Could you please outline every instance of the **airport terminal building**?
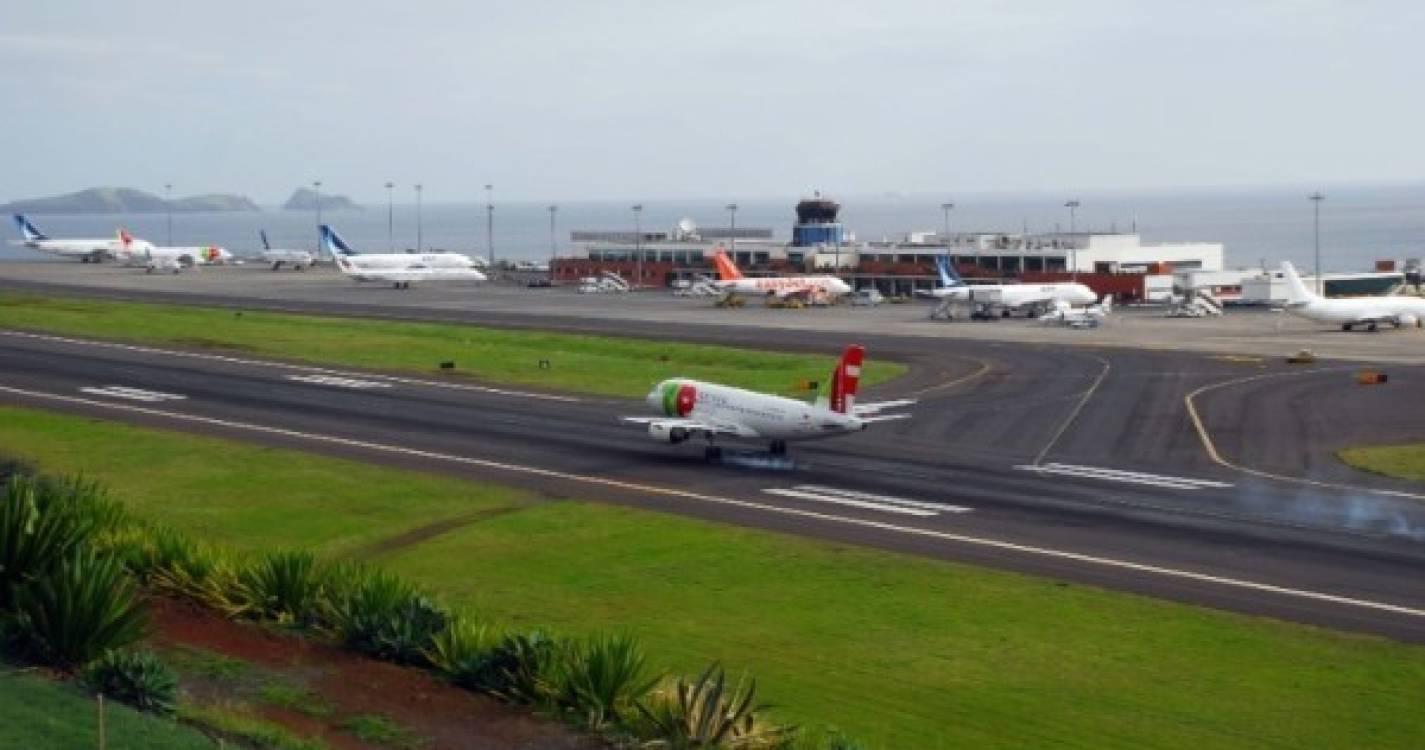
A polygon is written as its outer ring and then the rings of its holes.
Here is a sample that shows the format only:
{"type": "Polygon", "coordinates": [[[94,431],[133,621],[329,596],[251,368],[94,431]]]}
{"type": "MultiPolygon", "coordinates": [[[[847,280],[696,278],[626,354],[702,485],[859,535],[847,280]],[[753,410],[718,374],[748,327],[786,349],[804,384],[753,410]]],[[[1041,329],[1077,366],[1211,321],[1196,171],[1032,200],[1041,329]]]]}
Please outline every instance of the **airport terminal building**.
{"type": "Polygon", "coordinates": [[[1125,300],[1146,299],[1151,293],[1148,277],[1170,275],[1175,271],[1221,271],[1224,249],[1221,243],[1143,243],[1138,233],[1062,232],[1039,234],[990,232],[910,233],[893,241],[857,242],[838,221],[839,203],[818,196],[800,201],[790,243],[775,240],[771,228],[751,228],[700,230],[686,219],[672,232],[572,232],[572,252],[552,264],[553,279],[560,283],[574,283],[610,271],[639,286],[666,286],[677,280],[712,274],[711,254],[718,249],[726,251],[747,275],[813,272],[836,273],[857,288],[875,288],[888,295],[907,295],[936,286],[935,258],[947,254],[965,279],[1017,279],[1029,282],[1054,280],[1077,274],[1079,278],[1101,294],[1111,293],[1125,300]]]}

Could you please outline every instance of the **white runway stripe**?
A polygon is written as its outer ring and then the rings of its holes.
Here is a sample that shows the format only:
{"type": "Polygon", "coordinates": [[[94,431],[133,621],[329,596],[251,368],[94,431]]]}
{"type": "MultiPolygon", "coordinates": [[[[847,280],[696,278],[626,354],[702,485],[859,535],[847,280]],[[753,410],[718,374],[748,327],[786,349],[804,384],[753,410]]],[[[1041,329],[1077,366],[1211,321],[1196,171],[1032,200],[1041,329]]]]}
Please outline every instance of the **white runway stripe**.
{"type": "Polygon", "coordinates": [[[184,395],[159,392],[121,386],[106,386],[102,387],[81,387],[79,391],[91,394],[145,402],[156,402],[187,399],[184,395]]]}
{"type": "Polygon", "coordinates": [[[784,488],[763,489],[764,493],[811,501],[827,503],[879,511],[888,513],[922,517],[928,517],[938,515],[936,511],[925,510],[906,506],[860,500],[841,496],[818,493],[804,490],[784,488]]]}
{"type": "Polygon", "coordinates": [[[1233,487],[1231,483],[1202,479],[1128,471],[1108,468],[1055,463],[1039,465],[1018,465],[1016,469],[1025,471],[1135,484],[1171,489],[1194,490],[1209,488],[1224,488],[1233,487]]]}
{"type": "Polygon", "coordinates": [[[388,388],[392,387],[390,383],[377,381],[367,380],[330,375],[288,375],[286,379],[322,385],[351,388],[388,388]]]}
{"type": "Polygon", "coordinates": [[[818,493],[837,495],[854,499],[885,503],[934,511],[954,513],[962,513],[971,512],[971,508],[962,506],[905,499],[896,497],[828,487],[817,485],[799,485],[795,489],[818,493]]]}

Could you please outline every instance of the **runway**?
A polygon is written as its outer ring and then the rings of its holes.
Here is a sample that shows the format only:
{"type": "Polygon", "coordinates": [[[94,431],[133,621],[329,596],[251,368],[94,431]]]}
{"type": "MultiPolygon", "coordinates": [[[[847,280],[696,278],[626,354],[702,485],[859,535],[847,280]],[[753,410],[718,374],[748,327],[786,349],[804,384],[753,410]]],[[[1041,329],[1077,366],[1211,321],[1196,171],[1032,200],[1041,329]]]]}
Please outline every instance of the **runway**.
{"type": "MultiPolygon", "coordinates": [[[[167,351],[0,331],[0,402],[73,412],[513,484],[558,496],[586,498],[1030,573],[1215,607],[1425,642],[1425,497],[1407,485],[1342,470],[1329,456],[1332,448],[1369,438],[1417,437],[1425,406],[1412,397],[1425,374],[1415,367],[1392,367],[1390,385],[1368,389],[1351,383],[1352,365],[1290,366],[1192,354],[967,341],[932,347],[916,337],[867,336],[870,355],[907,360],[913,373],[867,398],[915,395],[914,418],[844,439],[794,446],[794,465],[775,467],[755,455],[708,465],[699,447],[659,445],[617,417],[645,413],[642,403],[483,388],[473,384],[256,361],[215,353],[167,351]],[[1188,413],[1186,396],[1207,386],[1194,400],[1204,426],[1224,462],[1213,461],[1188,413]]],[[[837,332],[766,329],[751,340],[746,330],[710,327],[678,331],[679,338],[835,351],[846,338],[837,332]]],[[[549,325],[618,332],[619,321],[554,319],[549,325]]],[[[668,325],[649,324],[640,334],[665,335],[668,325]]]]}

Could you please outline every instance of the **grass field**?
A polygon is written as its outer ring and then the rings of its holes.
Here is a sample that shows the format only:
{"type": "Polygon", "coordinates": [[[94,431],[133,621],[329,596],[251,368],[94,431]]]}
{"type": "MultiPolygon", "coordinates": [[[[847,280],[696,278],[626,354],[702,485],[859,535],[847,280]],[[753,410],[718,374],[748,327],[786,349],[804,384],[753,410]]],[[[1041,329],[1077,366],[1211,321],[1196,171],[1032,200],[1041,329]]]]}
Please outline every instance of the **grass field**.
{"type": "Polygon", "coordinates": [[[80,472],[110,484],[117,496],[142,514],[248,548],[303,544],[333,555],[366,548],[423,526],[462,517],[471,522],[419,543],[386,551],[378,559],[488,617],[512,625],[548,625],[573,635],[600,628],[637,632],[660,667],[693,672],[711,658],[753,673],[781,718],[812,726],[832,724],[876,748],[1324,748],[1419,748],[1425,733],[1425,648],[1218,612],[1023,576],[574,500],[537,502],[520,492],[328,459],[26,410],[0,409],[0,452],[28,456],[49,472],[80,472]]]}
{"type": "Polygon", "coordinates": [[[1344,449],[1338,452],[1338,456],[1347,464],[1357,469],[1396,478],[1425,483],[1425,442],[1401,445],[1367,446],[1344,449]]]}
{"type": "MultiPolygon", "coordinates": [[[[795,394],[799,383],[808,380],[826,382],[839,351],[817,356],[746,350],[726,347],[530,331],[502,330],[455,324],[400,322],[245,311],[238,315],[233,310],[56,297],[0,292],[0,327],[22,329],[151,344],[222,350],[322,364],[437,374],[439,362],[455,361],[455,373],[481,381],[612,396],[643,396],[655,382],[668,377],[686,376],[769,392],[795,394]],[[549,368],[540,368],[540,360],[548,360],[549,368]]],[[[904,365],[870,358],[864,371],[862,385],[872,385],[904,373],[904,365]]]]}
{"type": "MultiPolygon", "coordinates": [[[[30,675],[18,674],[9,665],[0,664],[0,747],[30,750],[69,750],[98,747],[97,703],[73,685],[30,675]]],[[[107,746],[111,748],[143,748],[147,750],[210,750],[216,746],[200,733],[169,720],[142,714],[116,702],[106,702],[105,713],[107,746]]]]}

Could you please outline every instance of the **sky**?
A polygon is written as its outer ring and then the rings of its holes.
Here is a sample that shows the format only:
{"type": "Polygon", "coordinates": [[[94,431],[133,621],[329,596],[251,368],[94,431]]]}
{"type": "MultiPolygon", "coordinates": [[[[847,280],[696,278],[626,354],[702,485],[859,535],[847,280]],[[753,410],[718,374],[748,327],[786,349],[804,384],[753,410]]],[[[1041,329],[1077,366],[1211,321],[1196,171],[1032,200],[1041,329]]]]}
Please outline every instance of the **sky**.
{"type": "Polygon", "coordinates": [[[0,132],[9,146],[0,179],[0,201],[109,185],[186,195],[231,191],[273,204],[312,179],[360,201],[384,201],[387,180],[409,201],[414,183],[424,183],[426,201],[476,201],[492,183],[496,200],[745,198],[799,195],[818,189],[839,195],[1038,191],[1159,190],[1193,187],[1400,183],[1425,180],[1425,102],[1419,79],[1425,68],[1425,3],[1361,0],[1118,2],[1112,0],[963,2],[721,0],[715,3],[621,0],[242,2],[49,0],[10,4],[0,36],[0,132]]]}

